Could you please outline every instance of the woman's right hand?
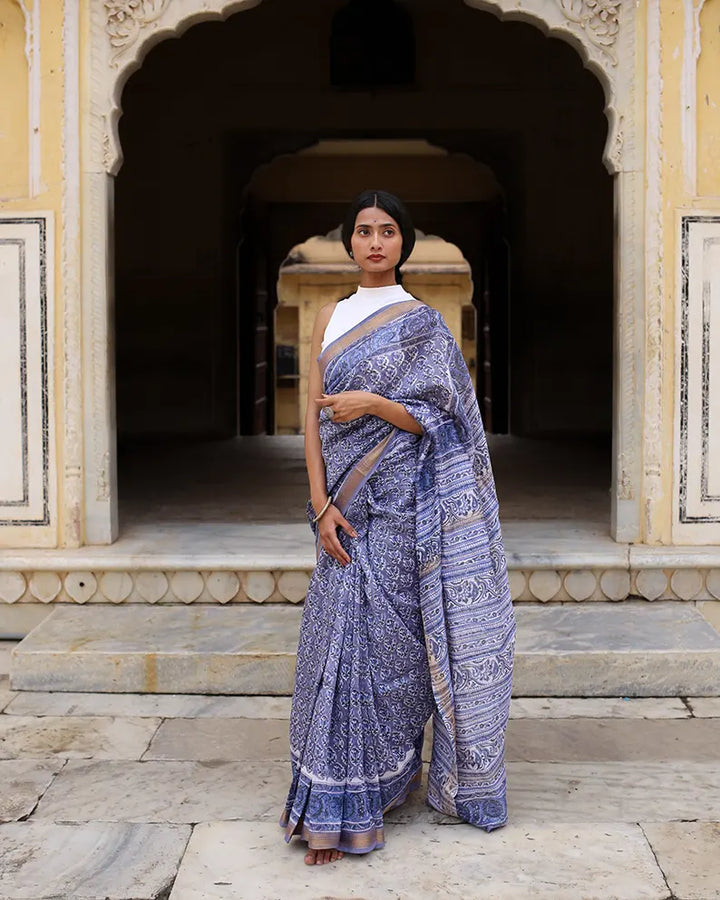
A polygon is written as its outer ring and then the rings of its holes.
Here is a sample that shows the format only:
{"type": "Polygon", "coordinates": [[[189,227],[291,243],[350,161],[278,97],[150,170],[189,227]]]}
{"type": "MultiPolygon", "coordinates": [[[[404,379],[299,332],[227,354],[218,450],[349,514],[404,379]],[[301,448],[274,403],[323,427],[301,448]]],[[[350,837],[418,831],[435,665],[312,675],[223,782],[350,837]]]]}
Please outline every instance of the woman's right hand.
{"type": "Polygon", "coordinates": [[[355,530],[334,505],[332,503],[318,521],[318,530],[321,543],[324,549],[343,566],[350,564],[350,558],[339,541],[337,530],[340,526],[348,535],[354,538],[358,536],[355,530]]]}

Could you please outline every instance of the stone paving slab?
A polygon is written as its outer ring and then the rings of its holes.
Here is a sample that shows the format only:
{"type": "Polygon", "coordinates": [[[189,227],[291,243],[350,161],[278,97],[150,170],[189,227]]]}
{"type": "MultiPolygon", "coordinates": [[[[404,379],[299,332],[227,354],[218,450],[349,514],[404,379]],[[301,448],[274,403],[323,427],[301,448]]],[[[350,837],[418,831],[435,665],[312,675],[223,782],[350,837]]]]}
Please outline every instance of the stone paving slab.
{"type": "Polygon", "coordinates": [[[646,719],[689,718],[692,714],[683,701],[677,697],[637,698],[603,697],[593,698],[570,697],[515,697],[511,703],[510,717],[519,719],[526,718],[551,719],[580,718],[611,718],[646,719]]]}
{"type": "Polygon", "coordinates": [[[53,757],[128,760],[138,760],[146,750],[161,721],[156,718],[43,717],[0,716],[0,759],[29,758],[43,759],[53,757]]]}
{"type": "Polygon", "coordinates": [[[641,824],[674,896],[682,900],[720,900],[720,823],[689,822],[685,823],[663,823],[641,824]]]}
{"type": "Polygon", "coordinates": [[[519,821],[549,821],[571,823],[607,821],[622,822],[656,822],[687,819],[713,821],[720,806],[720,763],[661,763],[633,762],[576,763],[511,763],[508,767],[508,801],[511,813],[519,821]]]}
{"type": "MultiPolygon", "coordinates": [[[[679,820],[715,821],[720,807],[720,763],[597,762],[534,763],[510,762],[507,767],[509,816],[512,823],[519,825],[538,823],[590,824],[600,822],[661,822],[679,820]]],[[[430,809],[425,802],[426,790],[424,786],[414,792],[403,806],[386,814],[386,821],[401,823],[423,822],[451,824],[455,821],[430,809]]]]}
{"type": "Polygon", "coordinates": [[[42,761],[22,759],[24,760],[0,760],[0,822],[12,822],[28,816],[36,806],[39,798],[46,790],[55,776],[60,771],[64,764],[62,760],[42,761]]]}
{"type": "MultiPolygon", "coordinates": [[[[107,821],[190,823],[226,819],[277,820],[289,787],[289,764],[282,762],[233,761],[229,762],[151,761],[143,762],[69,761],[38,804],[34,819],[70,822],[107,821]]],[[[541,822],[574,823],[691,820],[714,821],[720,808],[720,763],[597,762],[538,763],[514,762],[508,763],[508,794],[511,819],[517,823],[541,822]]],[[[425,805],[425,789],[418,790],[403,807],[388,815],[389,822],[437,821],[439,816],[425,805]]]]}
{"type": "Polygon", "coordinates": [[[0,676],[0,714],[4,710],[11,701],[17,696],[15,692],[11,691],[9,685],[9,680],[7,676],[0,676]]]}
{"type": "Polygon", "coordinates": [[[287,761],[290,757],[288,720],[229,719],[225,718],[207,719],[169,719],[161,725],[143,757],[146,760],[272,760],[287,761]]]}
{"type": "Polygon", "coordinates": [[[686,761],[720,763],[720,719],[660,720],[602,719],[564,719],[544,720],[512,719],[508,725],[506,756],[509,761],[546,762],[592,762],[619,761],[676,762],[686,761]]]}
{"type": "MultiPolygon", "coordinates": [[[[207,693],[289,695],[292,689],[301,608],[282,606],[106,607],[59,607],[18,646],[13,661],[11,683],[13,689],[157,693],[207,693]]],[[[716,696],[720,679],[720,635],[693,605],[670,602],[598,603],[584,604],[522,605],[517,608],[518,638],[513,692],[519,696],[716,696]]]]}
{"type": "Polygon", "coordinates": [[[169,889],[190,836],[190,826],[95,823],[84,825],[66,825],[36,822],[0,825],[0,900],[140,900],[155,900],[160,893],[169,889]]]}
{"type": "Polygon", "coordinates": [[[720,697],[703,697],[701,698],[689,698],[688,700],[694,716],[701,718],[720,718],[720,697]]]}
{"type": "Polygon", "coordinates": [[[290,768],[288,763],[171,761],[151,761],[144,762],[95,761],[91,762],[69,761],[39,803],[32,819],[68,822],[108,821],[113,822],[150,822],[184,824],[211,820],[254,819],[278,819],[290,785],[290,768]]]}
{"type": "MultiPolygon", "coordinates": [[[[720,719],[667,720],[593,719],[514,719],[509,723],[506,752],[507,760],[533,762],[674,761],[719,762],[720,719]]],[[[160,726],[143,758],[147,760],[272,760],[285,761],[289,759],[288,722],[283,720],[219,719],[169,719],[160,726]]],[[[423,756],[428,762],[431,750],[431,729],[429,726],[423,756]]]]}
{"type": "MultiPolygon", "coordinates": [[[[3,684],[9,695],[4,712],[9,715],[38,716],[113,716],[183,718],[225,717],[230,718],[289,719],[290,697],[169,694],[112,694],[94,693],[9,691],[9,680],[0,678],[0,712],[3,704],[3,684]]],[[[510,718],[659,718],[689,718],[692,714],[681,698],[629,698],[519,697],[512,700],[510,718]]],[[[701,702],[715,703],[717,698],[699,698],[701,702]]]]}
{"type": "Polygon", "coordinates": [[[267,900],[292,896],[294,900],[373,898],[433,900],[440,897],[480,900],[525,900],[530,897],[551,900],[665,900],[669,895],[645,838],[637,826],[568,827],[539,825],[531,829],[509,826],[490,835],[469,826],[437,828],[421,824],[389,827],[386,831],[386,847],[367,856],[347,856],[335,865],[306,867],[303,862],[304,844],[296,841],[290,847],[278,846],[278,826],[263,822],[213,822],[196,826],[169,900],[267,900]]]}
{"type": "MultiPolygon", "coordinates": [[[[41,716],[115,716],[178,718],[195,718],[214,717],[272,719],[289,719],[290,697],[244,696],[211,696],[180,694],[116,694],[53,692],[23,692],[11,694],[12,700],[4,711],[10,715],[41,716]]],[[[2,703],[2,683],[0,679],[0,706],[2,703]]]]}

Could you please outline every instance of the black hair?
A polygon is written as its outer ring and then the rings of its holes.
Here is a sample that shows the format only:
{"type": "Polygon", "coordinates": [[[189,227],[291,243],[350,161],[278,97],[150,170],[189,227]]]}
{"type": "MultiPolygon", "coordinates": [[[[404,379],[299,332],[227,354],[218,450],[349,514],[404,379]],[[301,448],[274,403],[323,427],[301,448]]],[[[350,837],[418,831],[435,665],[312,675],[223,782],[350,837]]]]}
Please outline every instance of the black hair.
{"type": "Polygon", "coordinates": [[[351,251],[351,241],[357,217],[362,210],[369,208],[376,207],[384,211],[396,221],[400,229],[402,240],[402,249],[400,259],[395,269],[395,279],[398,284],[402,283],[400,268],[411,254],[415,243],[415,230],[409,213],[406,207],[398,197],[391,193],[383,190],[366,190],[358,194],[348,207],[341,231],[342,241],[349,255],[351,251]]]}

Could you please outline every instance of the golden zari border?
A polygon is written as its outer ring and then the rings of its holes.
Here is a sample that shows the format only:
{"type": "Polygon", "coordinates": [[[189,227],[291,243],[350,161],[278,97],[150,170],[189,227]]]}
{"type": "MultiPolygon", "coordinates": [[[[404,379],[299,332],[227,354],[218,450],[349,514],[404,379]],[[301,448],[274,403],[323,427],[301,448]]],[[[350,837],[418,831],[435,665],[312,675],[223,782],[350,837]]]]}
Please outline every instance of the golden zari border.
{"type": "Polygon", "coordinates": [[[334,498],[334,504],[344,516],[350,503],[366,478],[370,475],[377,464],[392,438],[398,432],[395,426],[384,438],[359,460],[343,481],[334,498]]]}

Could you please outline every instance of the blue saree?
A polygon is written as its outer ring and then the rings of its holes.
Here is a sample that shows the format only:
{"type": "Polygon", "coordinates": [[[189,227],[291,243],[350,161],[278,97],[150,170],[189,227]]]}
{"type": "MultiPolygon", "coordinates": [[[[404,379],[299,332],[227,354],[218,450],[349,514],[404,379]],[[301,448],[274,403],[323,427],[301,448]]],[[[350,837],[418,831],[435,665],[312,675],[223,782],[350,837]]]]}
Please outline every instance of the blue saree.
{"type": "Polygon", "coordinates": [[[424,725],[433,716],[433,745],[428,781],[428,804],[488,831],[507,823],[504,741],[510,703],[515,627],[492,468],[475,392],[462,354],[440,314],[420,301],[408,300],[384,306],[327,346],[319,358],[325,393],[364,389],[401,402],[424,429],[418,436],[368,414],[343,424],[320,416],[320,436],[329,494],[359,535],[353,539],[340,530],[339,537],[352,562],[344,568],[321,547],[314,523],[318,557],[303,610],[290,723],[292,782],[281,821],[287,842],[297,833],[313,848],[362,853],[384,845],[383,812],[402,803],[421,780],[424,725]]]}

